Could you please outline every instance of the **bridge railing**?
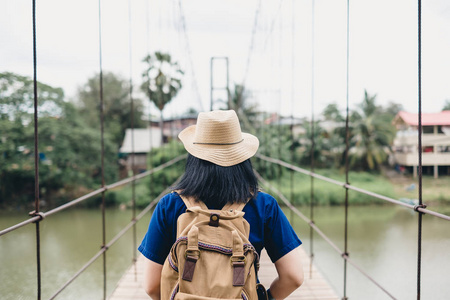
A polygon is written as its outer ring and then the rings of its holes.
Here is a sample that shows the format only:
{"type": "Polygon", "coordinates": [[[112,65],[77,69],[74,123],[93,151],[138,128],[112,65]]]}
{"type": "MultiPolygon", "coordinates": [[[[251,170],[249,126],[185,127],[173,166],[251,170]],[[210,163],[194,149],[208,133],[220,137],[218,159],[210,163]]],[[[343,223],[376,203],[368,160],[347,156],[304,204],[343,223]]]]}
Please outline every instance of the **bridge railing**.
{"type": "MultiPolygon", "coordinates": [[[[46,212],[39,212],[36,216],[32,216],[31,218],[2,230],[0,232],[0,237],[16,230],[29,224],[42,222],[47,217],[67,209],[83,202],[95,196],[105,192],[137,181],[150,175],[169,167],[186,158],[186,153],[143,173],[136,175],[130,177],[105,186],[82,196],[46,212]]],[[[107,252],[110,247],[114,244],[132,228],[133,228],[138,221],[155,206],[163,194],[167,193],[170,189],[166,189],[154,199],[134,218],[118,233],[107,243],[87,262],[48,299],[54,299],[67,287],[101,256],[107,252]]],[[[37,298],[40,299],[41,282],[38,280],[38,293],[37,298]]],[[[40,255],[37,255],[37,265],[40,265],[40,255]]],[[[40,244],[39,236],[37,236],[36,243],[40,244]]],[[[104,282],[104,290],[106,290],[106,280],[104,282]]],[[[103,271],[105,277],[106,269],[105,267],[103,271]]]]}
{"type": "MultiPolygon", "coordinates": [[[[281,160],[265,156],[266,155],[256,154],[257,157],[268,162],[283,166],[293,171],[300,173],[337,185],[341,186],[346,189],[350,189],[373,197],[379,199],[398,205],[411,209],[420,214],[428,214],[445,220],[450,222],[450,216],[449,216],[430,210],[418,205],[414,206],[383,195],[382,195],[338,181],[290,164],[281,160]]],[[[366,272],[354,261],[350,259],[349,254],[342,250],[327,236],[323,232],[316,224],[297,209],[278,189],[263,178],[256,172],[255,172],[260,182],[271,190],[276,196],[299,217],[304,221],[328,243],[345,261],[349,263],[363,275],[380,289],[388,296],[392,299],[397,299],[378,282],[366,272]]],[[[346,218],[344,222],[348,222],[346,218]]],[[[345,239],[347,239],[347,235],[345,235],[345,239]]],[[[345,295],[343,299],[347,298],[345,295]]]]}

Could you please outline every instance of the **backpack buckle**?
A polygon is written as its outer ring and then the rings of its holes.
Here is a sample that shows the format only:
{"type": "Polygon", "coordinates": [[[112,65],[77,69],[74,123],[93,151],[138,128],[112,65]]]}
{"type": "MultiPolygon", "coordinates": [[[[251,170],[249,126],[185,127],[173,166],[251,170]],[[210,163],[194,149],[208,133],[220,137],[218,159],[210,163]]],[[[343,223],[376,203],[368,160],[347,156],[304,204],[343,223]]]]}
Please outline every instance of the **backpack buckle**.
{"type": "Polygon", "coordinates": [[[182,278],[183,280],[191,282],[193,278],[196,264],[198,259],[200,258],[200,251],[198,250],[186,250],[185,253],[185,261],[183,273],[182,278]],[[197,253],[198,255],[196,256],[190,255],[193,253],[197,253]]]}
{"type": "Polygon", "coordinates": [[[246,257],[243,255],[240,255],[236,256],[231,256],[230,260],[233,270],[233,286],[244,286],[245,282],[245,265],[246,257]]]}
{"type": "Polygon", "coordinates": [[[194,258],[198,260],[200,257],[200,250],[196,250],[188,249],[185,251],[184,257],[185,255],[185,259],[187,259],[188,256],[192,258],[194,258]]]}
{"type": "Polygon", "coordinates": [[[246,257],[243,255],[239,255],[241,256],[231,256],[230,258],[230,262],[233,267],[237,264],[241,263],[245,263],[246,261],[246,257]]]}
{"type": "Polygon", "coordinates": [[[219,225],[220,214],[215,213],[211,213],[210,216],[209,226],[218,227],[219,225]]]}

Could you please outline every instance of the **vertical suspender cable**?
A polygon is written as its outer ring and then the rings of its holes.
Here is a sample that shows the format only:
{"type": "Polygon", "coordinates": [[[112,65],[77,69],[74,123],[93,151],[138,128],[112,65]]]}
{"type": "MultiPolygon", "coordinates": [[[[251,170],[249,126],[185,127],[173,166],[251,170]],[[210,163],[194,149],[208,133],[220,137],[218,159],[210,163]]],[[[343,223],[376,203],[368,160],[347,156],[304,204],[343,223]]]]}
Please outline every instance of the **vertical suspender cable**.
{"type": "MultiPolygon", "coordinates": [[[[312,65],[311,72],[311,122],[310,126],[311,134],[311,151],[310,155],[311,159],[311,172],[314,172],[314,167],[315,163],[314,158],[315,143],[314,138],[314,85],[315,84],[314,79],[315,74],[314,56],[315,47],[314,46],[314,36],[315,32],[314,28],[315,16],[315,0],[312,0],[312,42],[311,67],[312,65]]],[[[314,177],[310,177],[311,182],[310,191],[310,219],[313,224],[314,222],[314,177]]],[[[314,256],[313,240],[314,236],[312,227],[310,227],[310,278],[312,278],[312,267],[314,256]]]]}
{"type": "MultiPolygon", "coordinates": [[[[149,82],[149,84],[147,87],[148,96],[149,102],[148,110],[149,136],[149,144],[148,161],[149,169],[153,168],[152,152],[153,146],[152,121],[151,110],[151,106],[150,87],[149,89],[150,81],[150,73],[148,68],[147,71],[147,78],[149,82]]],[[[149,1],[151,0],[147,0],[146,3],[146,39],[147,55],[150,55],[150,33],[149,10],[149,1]]],[[[150,194],[152,194],[153,184],[153,174],[149,174],[149,184],[150,194]]]]}
{"type": "MultiPolygon", "coordinates": [[[[35,211],[31,214],[36,215],[39,213],[39,207],[40,203],[39,196],[39,163],[38,140],[38,102],[37,79],[37,68],[36,25],[36,0],[32,0],[32,11],[33,33],[33,68],[34,76],[33,80],[34,88],[34,148],[35,174],[35,188],[34,192],[35,196],[35,211]]],[[[40,231],[39,220],[35,223],[36,225],[36,251],[37,273],[37,299],[40,300],[41,298],[41,270],[40,247],[40,231]]]]}
{"type": "MultiPolygon", "coordinates": [[[[422,115],[422,104],[421,93],[422,95],[421,86],[421,0],[418,0],[418,174],[419,186],[418,190],[419,204],[420,207],[424,207],[422,200],[422,115]]],[[[420,300],[421,294],[421,264],[422,230],[422,213],[418,211],[418,249],[417,272],[417,299],[420,300]]]]}
{"type": "MultiPolygon", "coordinates": [[[[128,10],[129,32],[129,86],[130,108],[130,115],[131,133],[132,169],[132,173],[134,177],[136,168],[135,164],[134,126],[134,101],[132,93],[133,93],[133,86],[132,75],[133,77],[132,68],[132,33],[131,4],[130,0],[128,2],[128,10]]],[[[136,260],[136,224],[133,224],[132,253],[132,259],[134,266],[135,275],[135,279],[137,282],[136,260]]],[[[133,178],[132,185],[132,221],[136,221],[136,209],[135,188],[136,182],[133,178]]]]}
{"type": "MultiPolygon", "coordinates": [[[[101,22],[102,24],[101,13],[101,0],[98,1],[99,9],[99,18],[98,16],[99,24],[99,77],[100,115],[101,144],[101,179],[102,187],[105,187],[104,166],[104,109],[103,86],[103,80],[102,57],[102,29],[101,22]]],[[[102,193],[102,203],[101,207],[102,215],[102,248],[106,247],[106,238],[105,205],[105,190],[102,193]]],[[[106,270],[106,251],[102,253],[103,261],[103,299],[106,299],[107,281],[106,270]]]]}
{"type": "MultiPolygon", "coordinates": [[[[291,142],[291,163],[294,164],[295,157],[294,152],[294,105],[294,100],[295,90],[294,86],[295,74],[295,54],[294,56],[295,45],[295,0],[292,0],[291,3],[292,7],[291,8],[291,44],[292,42],[291,49],[291,128],[290,132],[291,138],[290,136],[291,142]]],[[[294,204],[294,170],[290,169],[290,192],[291,190],[290,199],[291,203],[294,204]]],[[[290,213],[290,217],[291,225],[293,225],[294,219],[294,212],[291,208],[290,213]]]]}
{"type": "MultiPolygon", "coordinates": [[[[282,64],[282,13],[282,9],[281,9],[278,27],[279,34],[278,39],[278,60],[279,80],[278,85],[279,83],[278,90],[278,105],[277,109],[278,115],[277,121],[278,125],[277,127],[278,131],[278,158],[281,159],[281,112],[282,104],[281,106],[282,98],[282,84],[281,75],[283,71],[282,64]]],[[[278,165],[278,177],[277,175],[278,183],[278,187],[281,191],[281,175],[282,169],[281,165],[278,165]]]]}
{"type": "MultiPolygon", "coordinates": [[[[283,57],[282,53],[283,45],[282,46],[283,40],[283,14],[282,1],[280,2],[279,27],[278,54],[279,64],[278,66],[280,74],[279,77],[279,91],[278,98],[279,96],[278,109],[278,158],[281,159],[282,157],[282,118],[281,114],[283,97],[282,89],[283,91],[283,86],[281,78],[283,73],[283,57]]],[[[282,189],[281,185],[282,167],[281,165],[278,165],[278,186],[280,190],[282,189]]]]}
{"type": "MultiPolygon", "coordinates": [[[[349,184],[349,162],[348,158],[349,146],[349,0],[347,0],[347,29],[346,44],[346,111],[345,134],[345,143],[346,147],[345,154],[345,172],[346,184],[349,184]]],[[[348,256],[348,188],[346,185],[345,190],[345,217],[344,240],[344,254],[348,256]]],[[[344,259],[344,266],[343,299],[346,300],[347,298],[347,261],[348,260],[344,259]]]]}

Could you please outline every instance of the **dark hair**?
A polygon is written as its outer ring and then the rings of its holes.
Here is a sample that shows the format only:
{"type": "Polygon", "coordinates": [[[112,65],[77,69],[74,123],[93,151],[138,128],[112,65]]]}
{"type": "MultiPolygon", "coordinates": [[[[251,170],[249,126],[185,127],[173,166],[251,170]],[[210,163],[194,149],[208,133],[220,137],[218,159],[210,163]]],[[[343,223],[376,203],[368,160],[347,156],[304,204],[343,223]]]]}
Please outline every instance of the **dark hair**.
{"type": "Polygon", "coordinates": [[[250,198],[256,197],[258,189],[258,182],[253,170],[250,158],[234,166],[224,167],[215,164],[198,158],[188,154],[186,165],[185,172],[180,182],[172,188],[175,190],[180,190],[179,194],[201,200],[211,209],[220,209],[227,203],[244,203],[250,198]]]}

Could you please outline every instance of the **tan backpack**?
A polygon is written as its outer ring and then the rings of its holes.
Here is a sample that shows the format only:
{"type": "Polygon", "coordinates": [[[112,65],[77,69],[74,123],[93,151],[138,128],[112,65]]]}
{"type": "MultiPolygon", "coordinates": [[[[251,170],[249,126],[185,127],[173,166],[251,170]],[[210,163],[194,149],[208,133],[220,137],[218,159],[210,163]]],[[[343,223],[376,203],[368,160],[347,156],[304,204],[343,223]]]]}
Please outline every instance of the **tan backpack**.
{"type": "Polygon", "coordinates": [[[255,249],[249,241],[250,224],[243,218],[244,212],[241,211],[246,204],[226,204],[222,210],[209,210],[203,202],[180,196],[186,205],[187,209],[177,220],[177,240],[173,245],[163,267],[161,281],[161,300],[198,300],[235,299],[254,300],[258,299],[256,288],[257,282],[255,267],[259,269],[259,258],[255,249]]]}

